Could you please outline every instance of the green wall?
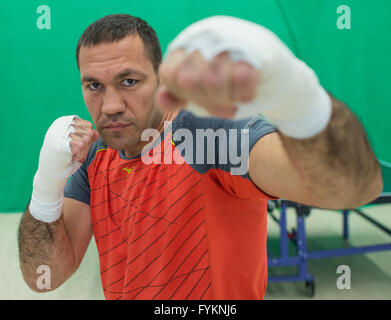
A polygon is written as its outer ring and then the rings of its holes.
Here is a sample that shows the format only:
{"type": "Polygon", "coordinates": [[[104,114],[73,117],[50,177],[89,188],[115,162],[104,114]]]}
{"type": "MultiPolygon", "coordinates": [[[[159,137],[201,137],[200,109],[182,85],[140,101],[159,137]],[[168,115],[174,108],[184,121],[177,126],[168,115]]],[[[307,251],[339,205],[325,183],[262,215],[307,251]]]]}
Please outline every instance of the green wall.
{"type": "Polygon", "coordinates": [[[163,52],[171,39],[190,23],[205,17],[218,14],[232,15],[259,23],[275,32],[295,53],[315,70],[325,88],[347,103],[363,122],[378,158],[391,163],[391,129],[390,121],[391,83],[391,22],[391,2],[386,0],[270,0],[160,1],[40,0],[1,0],[0,5],[0,122],[1,151],[0,164],[0,212],[23,211],[31,194],[32,188],[32,179],[37,167],[39,153],[45,132],[55,118],[63,115],[76,114],[90,120],[83,103],[75,57],[75,49],[77,41],[84,29],[91,23],[102,16],[114,13],[128,13],[145,19],[155,28],[161,41],[163,52]],[[337,9],[342,3],[351,7],[351,30],[339,30],[336,24],[338,18],[337,9]],[[38,30],[36,23],[40,15],[36,11],[41,4],[51,8],[51,30],[38,30]]]}

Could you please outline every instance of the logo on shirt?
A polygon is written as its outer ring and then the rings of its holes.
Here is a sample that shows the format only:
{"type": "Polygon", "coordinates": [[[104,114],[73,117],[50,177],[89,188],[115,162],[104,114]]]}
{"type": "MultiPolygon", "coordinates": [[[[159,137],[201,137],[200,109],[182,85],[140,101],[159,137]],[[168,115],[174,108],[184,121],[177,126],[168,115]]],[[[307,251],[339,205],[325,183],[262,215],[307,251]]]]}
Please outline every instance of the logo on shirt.
{"type": "Polygon", "coordinates": [[[121,169],[125,171],[128,173],[129,174],[133,171],[134,167],[128,168],[130,167],[125,167],[121,169]]]}

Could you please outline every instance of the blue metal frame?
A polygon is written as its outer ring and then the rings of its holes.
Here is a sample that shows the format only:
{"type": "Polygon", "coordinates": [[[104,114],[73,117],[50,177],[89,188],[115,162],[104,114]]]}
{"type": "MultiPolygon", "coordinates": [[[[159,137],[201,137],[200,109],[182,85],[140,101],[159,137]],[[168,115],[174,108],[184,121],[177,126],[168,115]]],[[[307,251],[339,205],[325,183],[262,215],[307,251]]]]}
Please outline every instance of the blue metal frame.
{"type": "MultiPolygon", "coordinates": [[[[280,204],[280,218],[278,219],[274,216],[272,210],[268,210],[271,217],[280,225],[280,257],[276,258],[271,256],[268,250],[268,267],[294,266],[298,266],[298,274],[289,276],[269,276],[268,282],[282,282],[293,281],[314,282],[313,276],[308,273],[308,259],[316,259],[374,252],[387,250],[391,250],[391,243],[347,248],[341,248],[318,251],[307,251],[305,223],[305,214],[300,213],[296,206],[302,206],[285,200],[279,200],[280,204]],[[287,207],[296,207],[297,225],[297,230],[289,234],[287,228],[287,207]],[[297,255],[290,257],[288,251],[289,239],[293,242],[297,250],[297,255]]],[[[357,208],[353,210],[342,210],[343,226],[342,235],[344,239],[348,239],[349,235],[349,216],[351,212],[355,212],[374,225],[391,236],[391,230],[374,219],[370,217],[357,208]]],[[[388,194],[382,194],[378,199],[370,204],[391,203],[391,196],[388,194]]],[[[307,207],[309,212],[310,208],[307,207]]]]}

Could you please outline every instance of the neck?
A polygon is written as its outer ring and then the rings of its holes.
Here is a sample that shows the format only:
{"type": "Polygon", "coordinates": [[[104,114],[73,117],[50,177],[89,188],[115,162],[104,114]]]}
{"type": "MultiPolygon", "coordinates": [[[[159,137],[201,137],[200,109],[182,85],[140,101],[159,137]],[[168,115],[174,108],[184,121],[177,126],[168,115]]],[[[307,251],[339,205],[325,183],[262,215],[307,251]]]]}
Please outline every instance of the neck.
{"type": "Polygon", "coordinates": [[[158,134],[157,134],[148,141],[140,141],[138,145],[130,150],[125,150],[124,152],[125,156],[129,158],[134,157],[140,155],[142,150],[144,146],[154,141],[155,140],[163,133],[164,129],[164,122],[167,121],[172,121],[177,115],[180,109],[176,109],[178,110],[168,111],[158,112],[156,116],[156,120],[152,122],[151,128],[155,129],[160,133],[158,134]]]}

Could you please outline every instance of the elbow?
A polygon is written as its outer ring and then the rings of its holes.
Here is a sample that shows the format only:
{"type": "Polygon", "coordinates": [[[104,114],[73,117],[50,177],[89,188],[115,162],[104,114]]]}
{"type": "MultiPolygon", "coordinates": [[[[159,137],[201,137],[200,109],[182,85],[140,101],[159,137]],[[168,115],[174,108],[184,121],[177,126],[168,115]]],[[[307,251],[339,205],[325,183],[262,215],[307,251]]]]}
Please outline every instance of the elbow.
{"type": "Polygon", "coordinates": [[[36,275],[31,275],[26,273],[22,271],[22,274],[25,282],[29,288],[33,291],[37,293],[44,293],[52,291],[56,289],[58,287],[53,287],[51,282],[49,281],[45,283],[45,280],[35,276],[36,275]]]}
{"type": "Polygon", "coordinates": [[[36,293],[46,293],[54,290],[57,288],[55,288],[49,287],[51,288],[42,287],[42,289],[41,289],[38,287],[36,282],[30,282],[25,280],[26,283],[30,289],[36,293]]]}
{"type": "Polygon", "coordinates": [[[36,277],[38,278],[29,278],[25,276],[23,276],[26,283],[29,288],[33,291],[37,293],[47,293],[55,290],[61,286],[61,284],[65,281],[51,281],[51,279],[36,277]]]}
{"type": "Polygon", "coordinates": [[[314,197],[312,202],[313,206],[324,209],[335,210],[353,209],[361,207],[377,199],[384,189],[383,180],[380,168],[371,178],[356,184],[351,182],[351,179],[349,182],[345,181],[339,184],[338,188],[335,184],[334,188],[329,188],[327,192],[323,193],[323,197],[314,197]]]}
{"type": "Polygon", "coordinates": [[[362,184],[360,188],[354,188],[354,192],[351,196],[349,201],[345,204],[344,209],[351,209],[358,208],[365,205],[370,203],[377,199],[382,192],[384,187],[382,175],[380,168],[371,178],[367,180],[362,184]]]}
{"type": "Polygon", "coordinates": [[[381,193],[382,193],[384,188],[384,184],[382,174],[380,169],[379,172],[375,178],[373,184],[373,190],[371,194],[369,196],[371,197],[371,201],[372,201],[378,198],[381,193]]]}
{"type": "Polygon", "coordinates": [[[24,281],[31,290],[37,293],[45,293],[53,291],[60,287],[71,275],[74,272],[70,272],[64,276],[60,276],[59,274],[52,274],[51,269],[48,265],[40,265],[35,269],[30,267],[32,266],[21,265],[21,269],[24,281]]]}
{"type": "Polygon", "coordinates": [[[365,185],[367,186],[362,187],[360,191],[357,192],[356,196],[358,196],[356,206],[354,207],[360,207],[369,203],[377,199],[379,196],[383,191],[384,186],[383,181],[381,170],[379,168],[379,170],[373,178],[365,185]]]}

